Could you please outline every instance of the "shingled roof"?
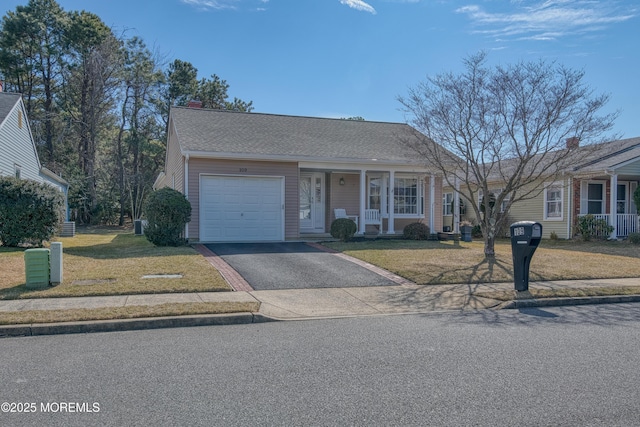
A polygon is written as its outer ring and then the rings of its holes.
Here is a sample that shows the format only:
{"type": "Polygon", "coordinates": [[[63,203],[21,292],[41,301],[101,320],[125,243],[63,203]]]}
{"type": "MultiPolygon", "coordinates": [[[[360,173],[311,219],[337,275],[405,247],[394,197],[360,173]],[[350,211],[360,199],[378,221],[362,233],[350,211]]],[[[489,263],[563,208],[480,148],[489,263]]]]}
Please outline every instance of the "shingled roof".
{"type": "Polygon", "coordinates": [[[607,169],[615,169],[615,167],[632,159],[640,158],[640,137],[619,140],[603,143],[595,146],[591,146],[590,150],[582,160],[579,165],[574,168],[574,172],[596,172],[603,171],[607,169]]]}
{"type": "Polygon", "coordinates": [[[15,105],[21,97],[21,95],[16,93],[12,93],[0,92],[0,124],[2,124],[15,105]]]}
{"type": "Polygon", "coordinates": [[[416,130],[405,124],[292,116],[256,113],[244,113],[219,110],[178,107],[172,107],[170,118],[177,135],[179,145],[183,153],[207,155],[219,154],[228,157],[235,155],[243,158],[274,159],[282,158],[300,161],[321,161],[370,162],[374,160],[381,163],[416,164],[424,164],[424,160],[417,158],[416,153],[403,142],[410,138],[416,139],[416,130]]]}

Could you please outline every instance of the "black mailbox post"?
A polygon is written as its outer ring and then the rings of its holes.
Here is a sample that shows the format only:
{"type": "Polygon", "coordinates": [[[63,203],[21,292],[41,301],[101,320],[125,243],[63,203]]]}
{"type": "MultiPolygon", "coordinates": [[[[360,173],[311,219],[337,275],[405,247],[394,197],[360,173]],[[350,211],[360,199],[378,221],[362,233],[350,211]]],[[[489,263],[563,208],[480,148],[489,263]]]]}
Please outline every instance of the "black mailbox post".
{"type": "Polygon", "coordinates": [[[511,224],[510,228],[514,273],[515,291],[528,291],[530,261],[541,240],[542,234],[542,224],[530,221],[522,221],[511,224]]]}

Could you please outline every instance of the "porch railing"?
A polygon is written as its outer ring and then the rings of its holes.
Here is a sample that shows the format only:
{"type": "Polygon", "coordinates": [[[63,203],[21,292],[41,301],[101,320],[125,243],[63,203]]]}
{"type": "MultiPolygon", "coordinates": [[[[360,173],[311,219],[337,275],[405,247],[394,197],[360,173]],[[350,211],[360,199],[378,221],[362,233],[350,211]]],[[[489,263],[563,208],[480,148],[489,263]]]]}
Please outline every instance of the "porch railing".
{"type": "MultiPolygon", "coordinates": [[[[640,229],[639,218],[637,214],[617,214],[616,217],[617,225],[616,229],[616,233],[618,237],[627,237],[631,233],[637,233],[640,229]]],[[[591,214],[595,219],[599,219],[603,220],[609,225],[609,214],[591,214]]],[[[595,236],[602,237],[607,237],[596,231],[595,236]]],[[[582,214],[578,216],[586,216],[582,214]]]]}

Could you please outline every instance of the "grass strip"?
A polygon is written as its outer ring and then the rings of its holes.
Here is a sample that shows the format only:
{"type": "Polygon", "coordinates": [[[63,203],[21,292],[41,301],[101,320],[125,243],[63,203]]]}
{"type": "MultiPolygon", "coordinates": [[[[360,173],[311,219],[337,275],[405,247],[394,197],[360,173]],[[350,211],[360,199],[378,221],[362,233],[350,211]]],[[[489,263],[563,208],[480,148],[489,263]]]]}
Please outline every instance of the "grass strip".
{"type": "Polygon", "coordinates": [[[205,314],[219,314],[247,312],[257,312],[260,306],[259,302],[210,302],[208,303],[170,303],[146,306],[110,307],[105,308],[93,309],[47,310],[9,312],[0,313],[0,325],[9,325],[39,323],[50,323],[97,320],[131,319],[149,317],[179,316],[205,314]]]}

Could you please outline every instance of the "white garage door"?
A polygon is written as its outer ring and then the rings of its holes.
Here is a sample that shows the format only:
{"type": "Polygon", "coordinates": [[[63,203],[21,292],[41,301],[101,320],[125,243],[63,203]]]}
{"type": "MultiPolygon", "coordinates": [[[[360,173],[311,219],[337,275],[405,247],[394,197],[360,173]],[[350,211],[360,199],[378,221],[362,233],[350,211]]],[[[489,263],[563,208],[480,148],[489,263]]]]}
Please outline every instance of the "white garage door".
{"type": "Polygon", "coordinates": [[[210,176],[202,176],[200,189],[200,240],[205,242],[226,241],[284,241],[283,202],[283,177],[210,176]]]}

